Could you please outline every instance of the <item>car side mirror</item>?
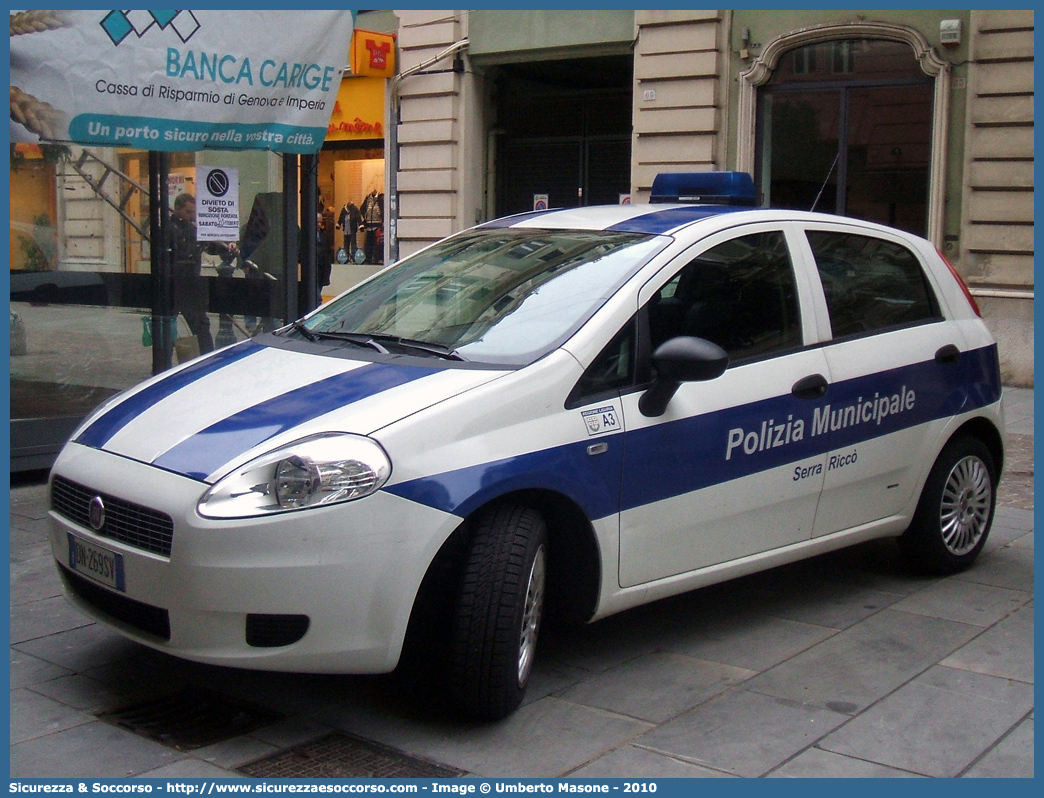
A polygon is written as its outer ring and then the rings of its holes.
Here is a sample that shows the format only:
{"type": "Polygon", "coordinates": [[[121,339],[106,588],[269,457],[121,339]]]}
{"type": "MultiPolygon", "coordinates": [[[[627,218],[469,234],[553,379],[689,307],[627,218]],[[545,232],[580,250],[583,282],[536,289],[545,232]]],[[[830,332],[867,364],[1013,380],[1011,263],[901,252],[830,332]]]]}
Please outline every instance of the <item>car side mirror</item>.
{"type": "Polygon", "coordinates": [[[638,405],[640,412],[647,417],[658,417],[664,413],[671,399],[682,382],[708,381],[719,377],[726,370],[729,360],[727,352],[719,346],[705,339],[688,336],[679,336],[666,341],[657,348],[652,357],[657,375],[651,387],[640,397],[638,405]]]}

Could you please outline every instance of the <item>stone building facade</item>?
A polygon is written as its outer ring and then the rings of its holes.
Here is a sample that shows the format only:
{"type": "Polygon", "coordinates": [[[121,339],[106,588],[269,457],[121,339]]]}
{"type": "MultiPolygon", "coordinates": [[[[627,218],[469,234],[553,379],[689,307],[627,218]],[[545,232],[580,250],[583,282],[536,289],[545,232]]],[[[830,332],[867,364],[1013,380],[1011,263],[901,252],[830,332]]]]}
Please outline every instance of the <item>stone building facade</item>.
{"type": "MultiPolygon", "coordinates": [[[[388,246],[391,257],[404,256],[448,234],[517,208],[518,186],[535,173],[554,186],[557,173],[576,171],[578,188],[556,204],[582,205],[598,197],[643,202],[657,172],[738,169],[759,175],[768,193],[765,96],[773,94],[781,108],[794,96],[782,74],[810,81],[809,63],[833,58],[820,85],[831,92],[840,85],[855,140],[859,107],[879,115],[872,138],[853,160],[842,189],[886,208],[880,176],[871,190],[858,188],[875,163],[904,160],[923,178],[916,191],[916,231],[930,239],[966,279],[1000,343],[1003,374],[1006,384],[1033,385],[1033,11],[680,11],[538,11],[398,10],[399,75],[388,83],[388,246]],[[866,101],[865,76],[852,71],[856,43],[866,51],[909,60],[900,76],[877,82],[898,92],[919,91],[916,110],[902,111],[896,102],[866,101]],[[629,146],[621,148],[620,106],[629,146]],[[886,113],[898,116],[889,135],[886,113]]],[[[899,206],[911,194],[892,168],[899,206]]],[[[844,178],[832,169],[827,180],[844,178]]],[[[544,197],[534,182],[533,198],[544,197]]]]}

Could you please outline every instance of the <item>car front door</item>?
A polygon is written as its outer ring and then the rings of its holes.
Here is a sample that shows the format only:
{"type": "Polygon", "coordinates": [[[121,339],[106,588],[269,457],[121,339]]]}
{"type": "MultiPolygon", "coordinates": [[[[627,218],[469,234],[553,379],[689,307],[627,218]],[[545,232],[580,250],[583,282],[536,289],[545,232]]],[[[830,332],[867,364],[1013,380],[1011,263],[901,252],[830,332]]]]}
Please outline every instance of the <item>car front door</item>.
{"type": "Polygon", "coordinates": [[[794,269],[784,225],[748,225],[718,234],[693,247],[642,288],[638,317],[639,363],[645,362],[645,378],[651,378],[650,353],[666,340],[683,335],[708,339],[728,351],[731,364],[722,376],[706,382],[681,383],[661,416],[644,416],[638,406],[643,390],[623,394],[625,422],[620,541],[620,585],[627,588],[809,539],[825,472],[824,445],[810,436],[811,404],[822,394],[827,368],[824,352],[818,347],[815,315],[807,305],[813,287],[807,274],[794,269]]]}

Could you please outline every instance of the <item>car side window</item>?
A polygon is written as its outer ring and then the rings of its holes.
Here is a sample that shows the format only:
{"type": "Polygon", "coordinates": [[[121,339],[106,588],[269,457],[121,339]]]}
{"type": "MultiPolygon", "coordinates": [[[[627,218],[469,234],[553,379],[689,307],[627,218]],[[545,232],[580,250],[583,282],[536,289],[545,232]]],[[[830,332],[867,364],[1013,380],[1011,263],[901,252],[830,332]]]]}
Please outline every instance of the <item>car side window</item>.
{"type": "Polygon", "coordinates": [[[781,231],[767,231],[734,238],[707,250],[684,266],[647,304],[651,351],[670,338],[683,335],[704,338],[724,348],[730,354],[730,363],[777,354],[800,347],[803,343],[795,279],[784,235],[781,231]]]}
{"type": "Polygon", "coordinates": [[[857,335],[934,320],[938,318],[937,306],[918,259],[910,250],[898,243],[870,236],[830,231],[806,231],[822,283],[834,338],[857,335]]]}
{"type": "Polygon", "coordinates": [[[567,408],[575,407],[597,397],[627,388],[635,383],[636,355],[636,323],[633,317],[594,360],[571,392],[566,404],[567,408]]]}

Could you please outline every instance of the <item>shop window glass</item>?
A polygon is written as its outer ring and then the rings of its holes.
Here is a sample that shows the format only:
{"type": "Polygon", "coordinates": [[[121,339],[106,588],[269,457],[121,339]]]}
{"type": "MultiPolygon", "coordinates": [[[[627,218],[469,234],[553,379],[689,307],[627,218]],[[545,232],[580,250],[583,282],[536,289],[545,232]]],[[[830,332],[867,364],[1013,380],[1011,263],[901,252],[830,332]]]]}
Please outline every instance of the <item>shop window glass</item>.
{"type": "MultiPolygon", "coordinates": [[[[78,421],[109,397],[150,377],[154,371],[154,321],[150,226],[148,153],[140,150],[25,143],[11,144],[10,304],[11,318],[10,400],[12,469],[46,468],[78,421]]],[[[181,193],[196,194],[195,171],[203,164],[234,166],[238,168],[241,241],[253,247],[240,262],[230,263],[218,255],[202,252],[194,285],[199,289],[199,328],[207,325],[212,347],[226,345],[280,324],[286,315],[283,242],[282,175],[278,156],[268,153],[211,151],[203,153],[170,153],[169,202],[181,193]]],[[[178,314],[171,337],[183,345],[170,349],[168,361],[180,362],[202,349],[184,314],[178,314]]]]}

